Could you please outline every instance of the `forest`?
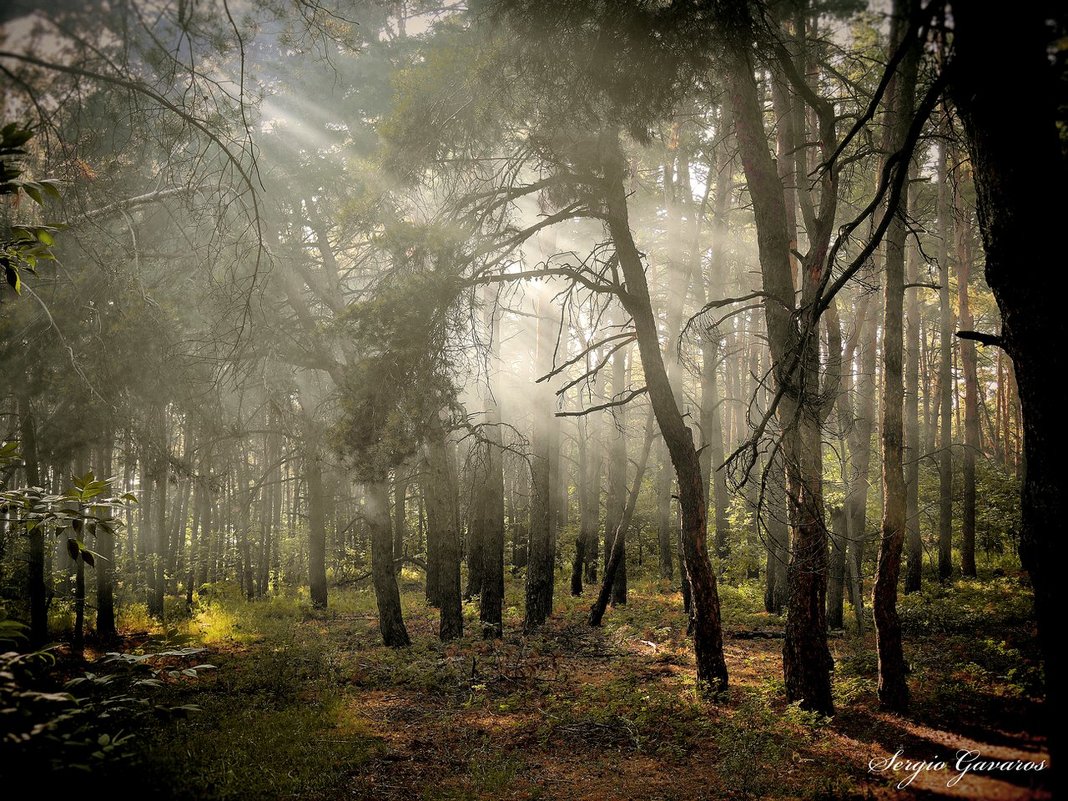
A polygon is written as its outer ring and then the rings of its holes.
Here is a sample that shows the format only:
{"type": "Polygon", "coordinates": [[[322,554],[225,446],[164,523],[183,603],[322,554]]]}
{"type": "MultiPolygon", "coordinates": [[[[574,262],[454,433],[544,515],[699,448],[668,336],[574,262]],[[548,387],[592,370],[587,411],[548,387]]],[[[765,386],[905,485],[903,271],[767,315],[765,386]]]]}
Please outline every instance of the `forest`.
{"type": "Polygon", "coordinates": [[[158,799],[687,800],[708,799],[1052,799],[1059,782],[1057,567],[1064,537],[1062,393],[1067,285],[1058,230],[1068,221],[1068,6],[1048,0],[1012,5],[922,0],[6,0],[0,13],[0,789],[15,792],[149,794],[158,799]]]}

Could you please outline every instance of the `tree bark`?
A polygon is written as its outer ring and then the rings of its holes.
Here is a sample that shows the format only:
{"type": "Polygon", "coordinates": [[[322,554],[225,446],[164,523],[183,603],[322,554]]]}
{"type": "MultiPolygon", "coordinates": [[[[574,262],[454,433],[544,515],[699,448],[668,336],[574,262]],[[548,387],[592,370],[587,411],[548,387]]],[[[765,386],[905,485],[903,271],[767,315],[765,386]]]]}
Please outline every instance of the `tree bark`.
{"type": "MultiPolygon", "coordinates": [[[[826,637],[827,538],[822,495],[822,412],[815,400],[819,393],[818,319],[810,302],[800,320],[795,315],[795,291],[792,274],[790,241],[783,187],[769,149],[748,49],[752,27],[748,8],[741,5],[721,10],[730,33],[725,53],[728,93],[733,108],[740,155],[753,203],[764,292],[768,295],[764,308],[776,383],[782,392],[777,412],[783,430],[782,437],[793,531],[793,546],[787,577],[790,591],[784,650],[784,671],[788,701],[799,701],[803,707],[826,713],[834,712],[829,673],[833,665],[826,637]],[[799,324],[809,333],[802,337],[799,324]]],[[[804,265],[803,304],[825,268],[826,243],[830,230],[809,230],[810,251],[804,265]]]]}
{"type": "Polygon", "coordinates": [[[425,449],[426,465],[426,477],[423,482],[426,500],[428,557],[428,588],[431,580],[431,563],[434,573],[434,591],[440,610],[439,635],[443,641],[459,638],[463,633],[462,600],[460,590],[460,560],[458,515],[456,507],[456,483],[450,457],[447,435],[443,427],[439,424],[432,426],[425,449]],[[431,552],[435,559],[431,562],[431,552]]]}
{"type": "MultiPolygon", "coordinates": [[[[29,641],[32,648],[41,648],[48,642],[47,589],[45,579],[45,554],[44,531],[40,526],[28,533],[29,547],[27,577],[27,588],[30,610],[30,625],[29,641]]],[[[19,401],[20,447],[27,487],[40,487],[41,483],[36,436],[36,427],[28,395],[21,395],[19,401]]]]}
{"type": "MultiPolygon", "coordinates": [[[[917,592],[921,589],[923,552],[919,514],[919,468],[921,452],[920,447],[919,411],[921,314],[920,287],[912,287],[906,290],[906,323],[904,339],[905,357],[904,444],[906,500],[906,570],[904,588],[905,593],[917,592]]],[[[914,284],[919,281],[919,254],[917,246],[913,240],[908,246],[907,267],[907,283],[914,284]]]]}
{"type": "Polygon", "coordinates": [[[378,610],[379,628],[385,645],[391,647],[404,647],[410,644],[402,613],[396,575],[393,569],[393,545],[390,527],[390,498],[388,481],[380,480],[369,483],[366,488],[366,500],[365,509],[371,537],[372,578],[378,610]]]}
{"type": "Polygon", "coordinates": [[[949,238],[951,234],[950,190],[948,184],[948,145],[942,144],[938,167],[938,200],[937,209],[939,234],[937,253],[940,275],[939,301],[940,305],[940,368],[939,372],[940,392],[939,486],[938,571],[940,580],[944,582],[950,578],[952,571],[953,487],[952,442],[953,396],[952,354],[953,316],[950,300],[949,238]]]}
{"type": "Polygon", "coordinates": [[[158,460],[152,471],[152,479],[154,486],[153,498],[155,518],[151,524],[154,531],[150,533],[151,555],[148,566],[150,580],[148,590],[147,604],[149,615],[162,619],[164,612],[165,574],[168,532],[167,527],[167,501],[169,478],[169,446],[165,412],[162,408],[156,412],[155,431],[160,452],[158,460]]]}
{"type": "Polygon", "coordinates": [[[603,156],[604,194],[607,224],[626,284],[623,304],[633,319],[643,369],[654,414],[671,456],[678,482],[685,558],[693,603],[692,621],[698,681],[715,693],[723,692],[727,686],[728,675],[723,653],[720,609],[716,578],[707,551],[707,510],[698,455],[692,436],[678,407],[665,365],[642,260],[631,234],[626,200],[625,167],[616,131],[604,143],[603,156]]]}
{"type": "MultiPolygon", "coordinates": [[[[98,524],[96,528],[96,548],[101,558],[95,561],[97,607],[95,628],[97,637],[106,642],[117,639],[117,631],[115,619],[114,594],[115,537],[113,532],[98,524]]],[[[102,437],[98,455],[98,476],[104,480],[111,476],[113,457],[113,432],[107,430],[102,437]]],[[[105,510],[102,516],[105,523],[110,523],[112,516],[110,510],[105,510]]]]}
{"type": "Polygon", "coordinates": [[[394,485],[394,527],[393,531],[394,543],[393,547],[394,553],[394,570],[399,575],[403,567],[404,548],[407,531],[407,509],[406,502],[409,483],[408,476],[403,467],[398,467],[395,472],[394,485]]]}
{"type": "Polygon", "coordinates": [[[320,456],[317,448],[312,444],[308,444],[304,456],[304,470],[308,493],[309,547],[309,582],[312,605],[317,608],[326,608],[328,604],[328,590],[326,568],[326,541],[325,504],[320,456]]]}
{"type": "MultiPolygon", "coordinates": [[[[552,612],[555,570],[556,519],[555,506],[557,502],[553,472],[554,450],[554,432],[557,426],[553,411],[554,399],[550,388],[543,382],[537,385],[533,402],[534,428],[532,436],[532,483],[529,546],[526,582],[525,630],[532,631],[540,627],[552,612]]],[[[535,362],[539,377],[547,375],[552,369],[557,330],[551,297],[546,290],[538,301],[537,336],[535,362]]]]}
{"type": "Polygon", "coordinates": [[[651,408],[646,423],[646,433],[634,481],[630,490],[623,514],[611,540],[609,548],[609,558],[597,599],[591,608],[588,620],[590,626],[600,626],[612,593],[615,582],[615,574],[619,569],[624,556],[621,546],[626,530],[631,524],[640,488],[646,469],[654,435],[654,416],[651,408]]]}
{"type": "MultiPolygon", "coordinates": [[[[906,522],[906,504],[903,459],[903,419],[904,397],[903,368],[903,314],[907,225],[906,218],[908,185],[906,181],[898,209],[888,209],[893,215],[885,236],[882,437],[882,464],[883,506],[881,539],[873,595],[873,604],[879,676],[878,695],[883,708],[898,712],[906,711],[909,700],[900,621],[896,606],[906,522]]],[[[910,43],[887,92],[889,125],[885,151],[893,154],[903,146],[911,123],[915,102],[915,86],[919,55],[918,43],[910,43]]],[[[894,0],[890,46],[892,53],[903,43],[911,14],[912,0],[894,0]]]]}
{"type": "MultiPolygon", "coordinates": [[[[604,562],[606,571],[613,551],[618,547],[621,554],[621,562],[614,575],[613,601],[626,603],[626,530],[623,540],[617,544],[614,537],[624,515],[627,495],[627,468],[626,429],[627,421],[626,406],[611,408],[607,424],[609,441],[605,517],[605,539],[604,562]]],[[[613,353],[611,365],[611,392],[616,399],[622,398],[627,389],[626,375],[629,347],[623,347],[613,353]]],[[[625,322],[621,313],[615,321],[619,326],[625,322]]]]}
{"type": "Polygon", "coordinates": [[[1020,556],[1033,584],[1039,639],[1044,654],[1051,757],[1056,765],[1062,746],[1062,729],[1052,721],[1063,693],[1060,619],[1065,499],[1062,476],[1065,445],[1062,395],[1050,377],[1066,373],[1064,298],[1068,293],[1065,271],[1044,268],[1062,261],[1061,229],[1068,216],[1068,202],[1063,192],[1035,192],[1036,175],[1053,186],[1068,186],[1068,172],[1058,122],[1063,119],[1058,103],[1061,74],[1048,57],[1051,33],[1047,20],[1058,18],[1059,6],[1042,3],[1017,9],[1011,35],[1007,35],[1003,18],[978,5],[954,5],[954,55],[949,89],[962,120],[975,177],[978,219],[986,256],[985,274],[1002,314],[1001,342],[1013,361],[1022,414],[1024,463],[1020,556]],[[1021,275],[1021,267],[1038,271],[1034,276],[1021,275]]]}
{"type": "MultiPolygon", "coordinates": [[[[964,398],[964,447],[962,457],[961,571],[961,576],[972,579],[977,575],[975,558],[976,536],[976,457],[981,447],[979,424],[977,362],[976,343],[969,339],[961,339],[959,344],[961,372],[965,389],[964,398]]],[[[971,273],[971,227],[969,223],[970,213],[959,190],[961,181],[965,180],[966,166],[962,165],[954,190],[956,256],[955,265],[960,329],[970,331],[974,329],[974,321],[971,313],[968,287],[971,273]]]]}
{"type": "Polygon", "coordinates": [[[487,292],[485,315],[489,338],[488,376],[485,388],[486,438],[486,470],[484,490],[482,494],[483,512],[483,577],[480,601],[480,618],[483,636],[487,638],[502,637],[503,627],[505,513],[502,428],[496,377],[500,367],[500,317],[495,293],[487,292]]]}

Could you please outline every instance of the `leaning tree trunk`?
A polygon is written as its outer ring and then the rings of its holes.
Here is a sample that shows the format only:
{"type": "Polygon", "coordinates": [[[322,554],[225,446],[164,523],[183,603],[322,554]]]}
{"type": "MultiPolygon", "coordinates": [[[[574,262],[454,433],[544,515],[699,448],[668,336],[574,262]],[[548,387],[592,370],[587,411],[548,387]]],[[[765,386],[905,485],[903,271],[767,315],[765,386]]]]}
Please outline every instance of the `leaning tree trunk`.
{"type": "Polygon", "coordinates": [[[644,265],[631,233],[628,215],[625,180],[625,164],[618,140],[618,132],[613,132],[604,143],[603,155],[604,193],[607,224],[626,284],[621,300],[632,317],[651,404],[674,465],[678,482],[685,560],[692,598],[692,621],[698,681],[717,693],[726,690],[728,677],[723,651],[720,608],[716,577],[711,565],[707,549],[707,510],[699,460],[692,434],[678,408],[661,350],[656,320],[652,307],[644,265]]]}
{"type": "Polygon", "coordinates": [[[366,488],[366,514],[371,541],[372,579],[378,610],[379,628],[385,645],[391,647],[402,647],[411,644],[403,619],[396,574],[393,569],[393,546],[390,524],[390,497],[388,480],[380,480],[369,483],[366,488]]]}
{"type": "MultiPolygon", "coordinates": [[[[1012,33],[1006,31],[1004,18],[979,4],[954,4],[954,58],[950,65],[950,90],[965,130],[975,179],[978,218],[986,255],[986,278],[1001,311],[1002,329],[998,342],[1013,359],[1022,413],[1024,462],[1020,554],[1034,589],[1039,638],[1044,655],[1048,711],[1058,710],[1062,693],[1061,618],[1062,530],[1066,516],[1063,471],[1065,444],[1062,397],[1053,378],[1066,374],[1064,297],[1068,296],[1068,279],[1063,269],[1047,269],[1063,260],[1062,228],[1068,216],[1068,199],[1063,192],[1046,193],[1033,190],[1036,175],[1051,186],[1068,186],[1068,170],[1060,130],[1060,69],[1049,57],[1051,30],[1048,24],[1057,9],[1039,3],[1014,10],[1012,33]]],[[[1061,727],[1049,725],[1053,761],[1060,755],[1061,727]]]]}

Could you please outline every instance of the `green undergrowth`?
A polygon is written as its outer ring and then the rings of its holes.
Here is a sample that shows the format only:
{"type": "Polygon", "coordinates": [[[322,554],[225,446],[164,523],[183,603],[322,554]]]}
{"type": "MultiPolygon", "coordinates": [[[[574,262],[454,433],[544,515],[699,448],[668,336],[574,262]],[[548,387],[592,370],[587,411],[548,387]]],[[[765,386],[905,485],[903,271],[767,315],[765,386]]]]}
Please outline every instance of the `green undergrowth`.
{"type": "MultiPolygon", "coordinates": [[[[692,647],[677,587],[660,579],[633,578],[628,605],[610,608],[598,630],[585,623],[593,592],[573,599],[559,583],[553,617],[537,635],[522,634],[522,576],[507,578],[504,638],[487,642],[479,636],[477,601],[464,604],[465,638],[444,644],[436,638],[438,617],[411,576],[404,576],[402,602],[413,645],[393,650],[380,646],[373,594],[367,587],[334,590],[327,610],[314,610],[303,591],[250,602],[227,584],[206,589],[190,613],[179,607],[163,625],[128,609],[123,622],[140,633],[142,650],[177,645],[205,646],[216,671],[163,689],[166,702],[197,705],[201,711],[183,720],[162,721],[139,735],[140,755],[122,769],[121,784],[165,799],[309,798],[374,797],[375,781],[408,788],[395,797],[469,799],[546,797],[539,762],[578,752],[595,763],[630,754],[655,761],[661,771],[686,773],[700,760],[715,798],[762,798],[782,791],[781,776],[801,768],[797,796],[811,798],[851,797],[857,789],[841,757],[821,751],[838,722],[786,704],[780,664],[782,617],[765,614],[759,584],[720,585],[724,624],[734,679],[726,702],[703,700],[694,684],[692,647]],[[404,776],[425,761],[440,782],[404,776]],[[732,633],[766,633],[771,639],[734,639],[732,633]]],[[[1007,578],[927,589],[900,602],[917,717],[951,727],[956,709],[966,709],[979,720],[997,720],[997,703],[1027,710],[1042,685],[1028,622],[1030,594],[1018,580],[1007,578]]],[[[835,702],[846,719],[874,712],[877,668],[870,632],[833,638],[835,702]]]]}

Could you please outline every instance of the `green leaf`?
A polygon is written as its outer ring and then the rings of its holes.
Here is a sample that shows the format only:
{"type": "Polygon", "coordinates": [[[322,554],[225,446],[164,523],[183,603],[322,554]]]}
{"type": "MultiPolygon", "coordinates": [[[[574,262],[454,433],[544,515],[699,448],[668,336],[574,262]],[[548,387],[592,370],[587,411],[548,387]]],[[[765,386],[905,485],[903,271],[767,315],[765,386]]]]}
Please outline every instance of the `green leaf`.
{"type": "Polygon", "coordinates": [[[17,294],[21,294],[21,281],[18,270],[8,263],[5,268],[6,279],[8,283],[14,290],[17,294]]]}

